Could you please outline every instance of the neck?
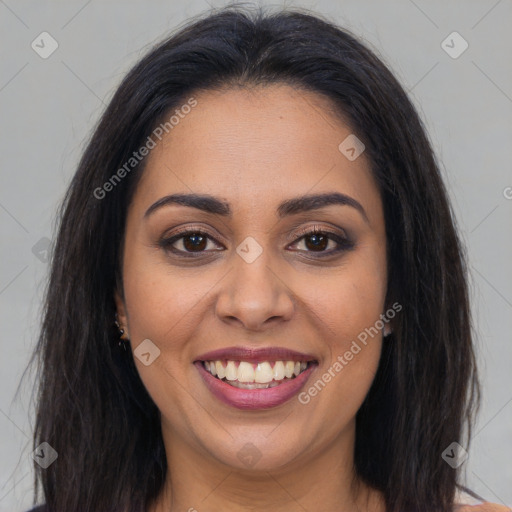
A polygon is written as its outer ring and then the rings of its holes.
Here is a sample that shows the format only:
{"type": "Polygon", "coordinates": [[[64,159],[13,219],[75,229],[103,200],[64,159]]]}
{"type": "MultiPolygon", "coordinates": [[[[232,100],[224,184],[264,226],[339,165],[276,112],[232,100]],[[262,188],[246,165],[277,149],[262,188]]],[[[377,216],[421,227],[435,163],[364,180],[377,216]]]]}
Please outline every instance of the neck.
{"type": "Polygon", "coordinates": [[[224,512],[228,510],[235,512],[295,512],[331,512],[335,510],[347,512],[385,512],[385,507],[381,493],[364,484],[355,474],[353,463],[353,452],[355,429],[354,425],[332,442],[313,454],[304,452],[301,456],[279,468],[269,470],[241,469],[228,466],[204,452],[199,453],[197,449],[163,429],[168,464],[167,479],[163,491],[148,512],[224,512]]]}

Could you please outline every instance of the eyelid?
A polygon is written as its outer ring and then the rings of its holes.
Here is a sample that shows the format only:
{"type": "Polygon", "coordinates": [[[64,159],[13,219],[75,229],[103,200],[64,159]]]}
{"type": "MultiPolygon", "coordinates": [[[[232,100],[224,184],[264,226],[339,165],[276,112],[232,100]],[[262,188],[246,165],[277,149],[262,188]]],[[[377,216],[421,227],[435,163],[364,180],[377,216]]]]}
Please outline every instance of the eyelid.
{"type": "Polygon", "coordinates": [[[160,239],[164,241],[177,238],[181,235],[185,235],[193,233],[200,233],[206,235],[211,239],[215,241],[223,237],[219,234],[213,234],[209,229],[202,226],[187,225],[186,226],[173,228],[173,229],[167,231],[172,231],[172,234],[168,235],[164,234],[160,239]]]}
{"type": "Polygon", "coordinates": [[[349,238],[344,229],[338,228],[338,232],[332,228],[326,227],[319,224],[312,224],[299,229],[298,232],[294,230],[293,234],[287,236],[287,241],[296,241],[305,236],[316,232],[320,232],[326,234],[330,234],[337,237],[349,240],[349,238]]]}

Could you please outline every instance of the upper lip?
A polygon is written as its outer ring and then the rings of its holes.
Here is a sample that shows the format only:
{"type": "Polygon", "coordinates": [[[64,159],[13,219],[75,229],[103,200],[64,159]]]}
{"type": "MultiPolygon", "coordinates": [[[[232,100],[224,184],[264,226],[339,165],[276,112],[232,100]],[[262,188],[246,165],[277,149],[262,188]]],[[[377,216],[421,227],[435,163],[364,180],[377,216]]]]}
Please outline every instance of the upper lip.
{"type": "Polygon", "coordinates": [[[235,346],[216,350],[205,353],[197,357],[195,361],[208,361],[223,360],[244,361],[254,363],[269,361],[316,361],[315,356],[282,347],[265,347],[255,348],[239,346],[235,346]]]}

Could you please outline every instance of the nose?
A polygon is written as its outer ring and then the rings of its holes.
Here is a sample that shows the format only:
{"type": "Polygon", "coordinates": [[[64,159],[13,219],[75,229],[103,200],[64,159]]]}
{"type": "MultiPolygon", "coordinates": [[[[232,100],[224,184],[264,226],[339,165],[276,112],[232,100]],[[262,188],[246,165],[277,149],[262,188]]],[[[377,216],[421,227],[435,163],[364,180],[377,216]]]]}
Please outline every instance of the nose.
{"type": "Polygon", "coordinates": [[[270,261],[266,258],[265,251],[255,261],[248,263],[235,254],[232,269],[222,282],[222,287],[217,299],[216,308],[216,314],[223,322],[238,324],[248,331],[261,331],[281,321],[288,321],[292,317],[295,307],[291,286],[269,265],[270,261]]]}

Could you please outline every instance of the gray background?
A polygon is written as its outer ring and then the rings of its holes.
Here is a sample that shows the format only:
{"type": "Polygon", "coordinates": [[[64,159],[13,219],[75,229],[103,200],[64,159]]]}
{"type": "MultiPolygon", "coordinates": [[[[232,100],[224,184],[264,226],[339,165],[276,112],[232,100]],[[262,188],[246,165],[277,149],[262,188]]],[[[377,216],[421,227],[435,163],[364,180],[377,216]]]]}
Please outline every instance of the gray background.
{"type": "MultiPolygon", "coordinates": [[[[37,334],[43,289],[47,270],[44,249],[53,235],[54,212],[74,171],[86,139],[123,75],[154,42],[158,41],[189,17],[227,2],[198,0],[186,4],[176,1],[71,1],[65,2],[0,0],[0,130],[1,187],[0,192],[1,264],[0,273],[1,377],[0,398],[0,512],[24,511],[32,504],[31,440],[33,412],[30,396],[34,377],[29,374],[18,396],[14,396],[37,334]],[[60,44],[48,59],[42,59],[30,45],[45,30],[60,44]]],[[[512,287],[512,187],[511,156],[512,127],[511,0],[462,0],[456,1],[398,0],[390,1],[348,0],[285,2],[285,6],[299,6],[315,10],[352,30],[372,46],[397,75],[418,107],[443,166],[447,184],[469,256],[475,327],[479,335],[478,353],[483,384],[483,405],[465,468],[469,486],[489,500],[512,506],[512,379],[511,375],[512,287]],[[455,30],[470,44],[464,53],[454,60],[442,49],[441,42],[455,30]]]]}

